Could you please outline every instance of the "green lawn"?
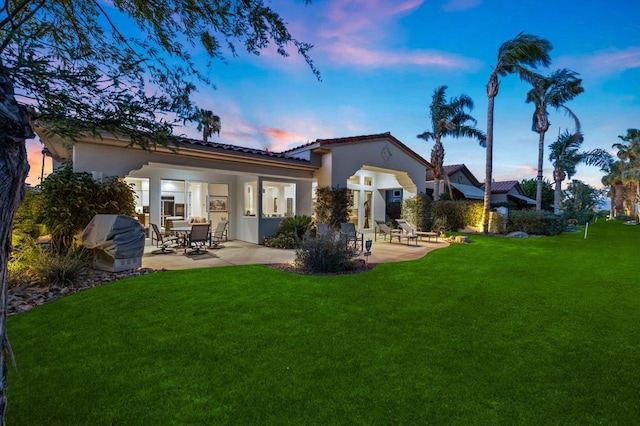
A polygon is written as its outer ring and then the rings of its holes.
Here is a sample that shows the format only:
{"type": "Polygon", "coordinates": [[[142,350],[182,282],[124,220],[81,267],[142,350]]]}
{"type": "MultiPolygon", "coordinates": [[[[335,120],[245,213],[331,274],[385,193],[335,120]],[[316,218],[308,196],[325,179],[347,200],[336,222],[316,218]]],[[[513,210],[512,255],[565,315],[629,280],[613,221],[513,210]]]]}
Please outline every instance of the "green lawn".
{"type": "Polygon", "coordinates": [[[581,232],[552,237],[523,239],[471,236],[472,244],[456,244],[416,261],[380,265],[365,274],[324,277],[296,275],[262,266],[244,266],[164,272],[125,280],[73,295],[9,319],[9,335],[18,361],[18,371],[10,371],[8,425],[202,424],[397,425],[430,424],[638,424],[640,420],[640,228],[602,220],[591,226],[586,241],[581,232]]]}

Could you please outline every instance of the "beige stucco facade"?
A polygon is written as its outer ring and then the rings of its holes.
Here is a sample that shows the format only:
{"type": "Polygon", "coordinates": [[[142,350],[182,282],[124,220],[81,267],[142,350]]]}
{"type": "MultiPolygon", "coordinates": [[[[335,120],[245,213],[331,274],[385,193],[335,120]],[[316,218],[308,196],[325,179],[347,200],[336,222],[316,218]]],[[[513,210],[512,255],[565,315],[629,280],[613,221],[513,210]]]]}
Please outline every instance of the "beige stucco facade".
{"type": "Polygon", "coordinates": [[[81,138],[72,145],[38,132],[54,160],[54,166],[72,159],[75,172],[91,172],[97,180],[111,175],[124,178],[133,186],[138,198],[140,219],[147,225],[153,223],[163,226],[167,218],[181,216],[195,216],[204,217],[213,223],[223,219],[229,221],[229,238],[260,244],[265,237],[274,234],[283,218],[292,215],[312,215],[314,192],[315,187],[348,187],[354,194],[356,205],[352,213],[352,219],[362,230],[374,228],[372,219],[385,219],[385,190],[402,188],[405,198],[425,191],[425,174],[428,163],[388,133],[339,139],[321,140],[281,153],[276,153],[230,145],[183,139],[177,149],[158,147],[150,151],[127,145],[129,141],[105,134],[102,138],[81,138]]]}

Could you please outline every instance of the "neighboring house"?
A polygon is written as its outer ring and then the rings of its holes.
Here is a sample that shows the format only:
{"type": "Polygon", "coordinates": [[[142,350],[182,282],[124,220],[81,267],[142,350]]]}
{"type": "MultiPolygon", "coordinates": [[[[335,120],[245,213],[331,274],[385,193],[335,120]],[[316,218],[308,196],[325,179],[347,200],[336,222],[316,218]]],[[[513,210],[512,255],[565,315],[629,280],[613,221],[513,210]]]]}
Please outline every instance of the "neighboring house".
{"type": "MultiPolygon", "coordinates": [[[[521,209],[526,209],[530,207],[535,207],[536,201],[526,196],[518,181],[494,181],[491,186],[491,204],[506,203],[510,203],[514,204],[521,209]]],[[[484,183],[481,188],[484,190],[484,183]]]]}
{"type": "Polygon", "coordinates": [[[374,219],[385,220],[385,197],[388,191],[399,191],[403,198],[409,198],[421,192],[426,192],[425,173],[430,164],[389,133],[330,139],[321,139],[287,151],[279,153],[219,143],[177,138],[178,149],[156,147],[151,152],[129,145],[129,141],[110,134],[80,138],[72,146],[59,138],[51,137],[42,129],[37,129],[38,134],[53,158],[55,168],[64,162],[73,160],[74,172],[91,172],[96,179],[117,175],[132,185],[137,196],[136,209],[140,220],[146,228],[151,222],[163,227],[167,218],[184,217],[202,217],[214,224],[221,220],[229,220],[229,238],[260,244],[266,236],[274,235],[283,217],[312,214],[316,187],[347,187],[353,192],[355,205],[350,220],[363,230],[373,230],[374,219]]]}
{"type": "MultiPolygon", "coordinates": [[[[445,165],[444,170],[448,177],[453,194],[453,198],[459,200],[465,199],[470,200],[484,200],[484,183],[480,183],[470,170],[463,164],[457,164],[453,165],[445,165]]],[[[503,181],[501,182],[493,182],[491,193],[491,204],[507,203],[511,203],[517,206],[517,208],[526,208],[535,206],[536,202],[526,196],[518,181],[503,181]]],[[[428,192],[433,193],[434,181],[432,171],[428,170],[426,176],[428,192]]],[[[449,188],[445,180],[440,180],[440,193],[449,193],[449,188]]]]}
{"type": "MultiPolygon", "coordinates": [[[[482,185],[468,168],[463,164],[456,164],[454,165],[444,165],[444,173],[448,176],[448,180],[451,185],[451,190],[444,179],[439,181],[440,187],[440,194],[453,192],[453,199],[460,200],[464,199],[473,200],[484,200],[484,194],[482,185]]],[[[434,180],[432,171],[428,170],[426,176],[428,190],[432,195],[434,187],[434,180]]]]}

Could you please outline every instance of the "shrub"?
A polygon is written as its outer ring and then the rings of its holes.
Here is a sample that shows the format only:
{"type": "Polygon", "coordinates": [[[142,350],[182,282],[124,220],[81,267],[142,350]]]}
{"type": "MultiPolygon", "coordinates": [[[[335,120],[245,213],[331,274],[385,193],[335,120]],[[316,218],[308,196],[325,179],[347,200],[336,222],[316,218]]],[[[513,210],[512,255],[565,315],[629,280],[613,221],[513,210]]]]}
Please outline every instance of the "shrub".
{"type": "Polygon", "coordinates": [[[265,238],[264,243],[263,244],[267,247],[289,249],[299,247],[300,243],[309,235],[312,225],[312,220],[309,216],[303,215],[285,218],[281,223],[275,236],[265,238]]]}
{"type": "Polygon", "coordinates": [[[558,216],[548,213],[541,213],[530,211],[513,211],[509,213],[507,224],[507,232],[523,231],[530,234],[543,235],[558,235],[566,228],[566,219],[562,216],[558,216]]]}
{"type": "Polygon", "coordinates": [[[73,285],[76,280],[83,277],[91,264],[91,252],[81,247],[69,251],[63,255],[58,255],[31,242],[29,244],[25,243],[13,252],[12,256],[8,263],[8,286],[11,288],[23,285],[32,286],[57,285],[73,285]]]}
{"type": "Polygon", "coordinates": [[[300,242],[308,234],[312,226],[312,221],[311,217],[305,215],[295,216],[286,218],[281,222],[279,227],[278,234],[287,234],[291,235],[300,242]]]}
{"type": "Polygon", "coordinates": [[[588,210],[578,211],[566,210],[563,215],[569,224],[578,225],[583,225],[594,220],[597,215],[593,212],[588,210]]]}
{"type": "Polygon", "coordinates": [[[431,229],[432,231],[436,232],[441,235],[445,235],[448,230],[450,230],[449,226],[447,222],[446,217],[437,217],[433,222],[431,229]]]}
{"type": "Polygon", "coordinates": [[[432,210],[433,217],[444,219],[448,226],[448,230],[456,231],[467,226],[476,226],[482,221],[483,208],[482,203],[463,201],[439,201],[433,203],[432,210]]]}
{"type": "Polygon", "coordinates": [[[266,237],[264,240],[263,245],[267,247],[285,249],[292,249],[298,247],[299,245],[294,236],[293,233],[282,233],[276,235],[272,237],[266,237]]]}
{"type": "Polygon", "coordinates": [[[317,221],[325,223],[332,229],[338,229],[343,222],[348,222],[349,216],[349,212],[353,207],[353,195],[347,188],[333,187],[335,188],[324,187],[316,189],[316,203],[314,209],[317,221]]]}
{"type": "Polygon", "coordinates": [[[38,275],[41,279],[43,284],[48,284],[62,286],[73,286],[77,280],[83,278],[91,264],[91,251],[79,246],[78,248],[69,251],[63,255],[52,255],[50,252],[36,268],[38,275]]]}
{"type": "Polygon", "coordinates": [[[69,163],[57,169],[42,182],[42,201],[43,221],[50,231],[52,238],[52,247],[56,253],[63,254],[72,247],[75,235],[82,231],[96,214],[122,214],[133,215],[135,206],[135,194],[132,188],[125,182],[115,177],[106,178],[103,182],[96,182],[90,173],[74,173],[69,163]]]}
{"type": "Polygon", "coordinates": [[[354,262],[351,260],[357,256],[357,251],[351,246],[338,239],[333,238],[333,234],[329,236],[315,239],[307,238],[296,252],[295,265],[303,271],[314,273],[326,273],[347,271],[355,268],[354,262]]]}
{"type": "Polygon", "coordinates": [[[386,215],[385,220],[389,220],[392,221],[401,218],[402,208],[402,202],[398,201],[395,201],[386,203],[385,213],[386,215]]]}
{"type": "Polygon", "coordinates": [[[420,230],[427,230],[431,229],[431,211],[432,203],[431,199],[428,195],[421,193],[414,197],[403,200],[402,211],[402,218],[411,224],[415,226],[420,230]]]}

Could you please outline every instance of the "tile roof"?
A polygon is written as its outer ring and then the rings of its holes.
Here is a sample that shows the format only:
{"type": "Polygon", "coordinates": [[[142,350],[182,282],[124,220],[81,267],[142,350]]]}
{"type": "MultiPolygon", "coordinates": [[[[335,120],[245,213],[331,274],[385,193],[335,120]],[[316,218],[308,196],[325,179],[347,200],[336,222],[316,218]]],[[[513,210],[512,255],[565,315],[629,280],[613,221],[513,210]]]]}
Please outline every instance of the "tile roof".
{"type": "Polygon", "coordinates": [[[184,138],[177,138],[180,145],[189,145],[197,149],[202,148],[209,148],[215,150],[221,150],[236,153],[241,153],[260,156],[282,159],[295,160],[307,163],[309,162],[308,160],[289,155],[285,152],[277,152],[252,148],[229,144],[225,144],[216,142],[206,142],[199,140],[184,138]]]}
{"type": "Polygon", "coordinates": [[[381,139],[387,139],[394,143],[410,155],[428,167],[431,166],[429,162],[392,135],[391,132],[385,132],[383,133],[335,138],[329,139],[318,139],[315,141],[306,143],[306,144],[283,151],[283,155],[294,151],[298,151],[304,148],[316,146],[323,147],[332,145],[357,143],[362,142],[381,139]]]}
{"type": "MultiPolygon", "coordinates": [[[[516,186],[519,185],[518,181],[494,181],[491,185],[491,192],[494,193],[506,193],[508,192],[516,186]]],[[[484,184],[482,184],[483,189],[484,188],[484,184]]]]}
{"type": "MultiPolygon", "coordinates": [[[[475,186],[481,187],[482,184],[480,183],[472,172],[467,168],[465,164],[454,164],[452,165],[443,165],[444,171],[449,177],[458,172],[461,172],[465,174],[473,184],[475,186]]],[[[433,177],[433,173],[431,169],[427,169],[426,176],[426,181],[430,181],[434,179],[433,177]]]]}

